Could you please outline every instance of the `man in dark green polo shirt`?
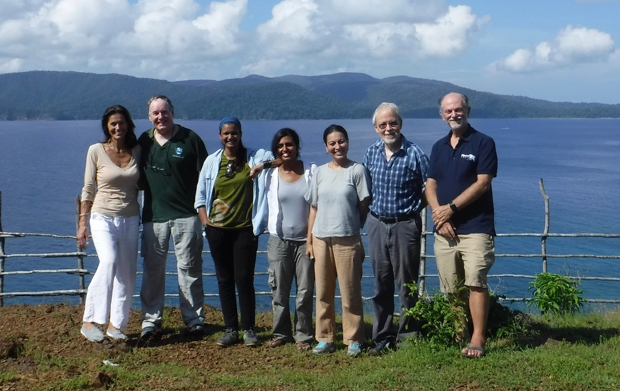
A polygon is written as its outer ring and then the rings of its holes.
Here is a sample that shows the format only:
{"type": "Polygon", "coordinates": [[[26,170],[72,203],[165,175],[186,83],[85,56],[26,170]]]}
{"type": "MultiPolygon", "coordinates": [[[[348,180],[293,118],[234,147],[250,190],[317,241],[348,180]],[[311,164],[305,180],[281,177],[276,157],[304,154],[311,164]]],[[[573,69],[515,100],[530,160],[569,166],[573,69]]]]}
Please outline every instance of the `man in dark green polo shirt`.
{"type": "Polygon", "coordinates": [[[166,261],[170,238],[172,236],[177,263],[180,309],[188,332],[193,335],[200,336],[204,334],[204,294],[202,276],[202,260],[203,238],[201,232],[201,224],[196,211],[193,207],[197,182],[202,165],[207,156],[207,151],[201,138],[193,131],[174,123],[174,107],[168,98],[160,95],[150,99],[148,103],[148,116],[154,127],[141,135],[139,140],[142,150],[141,166],[147,185],[144,192],[142,254],[144,261],[141,294],[142,316],[142,338],[150,338],[159,334],[164,304],[166,261]]]}

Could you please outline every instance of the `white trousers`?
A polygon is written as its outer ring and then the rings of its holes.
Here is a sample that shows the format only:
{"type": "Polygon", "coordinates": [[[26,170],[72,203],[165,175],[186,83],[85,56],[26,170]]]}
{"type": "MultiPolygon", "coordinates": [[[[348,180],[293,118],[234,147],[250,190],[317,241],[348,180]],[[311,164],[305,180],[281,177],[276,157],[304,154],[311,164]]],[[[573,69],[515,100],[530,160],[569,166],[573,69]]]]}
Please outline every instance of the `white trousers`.
{"type": "Polygon", "coordinates": [[[116,329],[124,329],[127,325],[135,286],[139,228],[139,216],[125,217],[113,217],[93,212],[90,221],[92,239],[99,259],[99,264],[88,288],[83,321],[96,323],[101,325],[111,323],[116,329]]]}

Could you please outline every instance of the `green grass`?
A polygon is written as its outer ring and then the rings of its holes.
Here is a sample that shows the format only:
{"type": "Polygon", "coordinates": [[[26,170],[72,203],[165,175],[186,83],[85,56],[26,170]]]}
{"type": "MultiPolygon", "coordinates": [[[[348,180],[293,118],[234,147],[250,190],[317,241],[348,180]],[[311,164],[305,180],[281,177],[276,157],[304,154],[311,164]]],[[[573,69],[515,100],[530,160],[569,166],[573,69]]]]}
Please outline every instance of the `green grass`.
{"type": "MultiPolygon", "coordinates": [[[[263,347],[252,349],[241,346],[224,349],[216,348],[214,343],[220,333],[215,331],[202,341],[182,342],[146,347],[132,347],[124,351],[109,351],[98,347],[80,356],[67,356],[44,351],[32,339],[26,342],[22,357],[30,357],[38,364],[31,376],[38,376],[38,382],[22,388],[29,373],[19,373],[19,366],[4,370],[0,364],[0,389],[65,390],[92,389],[92,378],[104,373],[110,380],[106,385],[108,390],[230,390],[241,389],[264,390],[419,390],[620,390],[620,312],[595,313],[568,316],[530,315],[519,318],[518,324],[500,338],[490,337],[487,346],[487,355],[480,359],[467,359],[460,356],[458,347],[447,347],[421,339],[409,341],[397,351],[380,357],[363,356],[356,359],[347,358],[343,344],[339,343],[337,353],[315,357],[310,352],[299,353],[292,344],[275,349],[263,347]],[[104,358],[119,366],[102,365],[104,358]]],[[[270,328],[262,327],[258,335],[265,341],[269,338],[270,328]]],[[[172,319],[168,325],[172,329],[178,326],[172,319]]],[[[80,346],[93,346],[78,339],[80,346]]]]}

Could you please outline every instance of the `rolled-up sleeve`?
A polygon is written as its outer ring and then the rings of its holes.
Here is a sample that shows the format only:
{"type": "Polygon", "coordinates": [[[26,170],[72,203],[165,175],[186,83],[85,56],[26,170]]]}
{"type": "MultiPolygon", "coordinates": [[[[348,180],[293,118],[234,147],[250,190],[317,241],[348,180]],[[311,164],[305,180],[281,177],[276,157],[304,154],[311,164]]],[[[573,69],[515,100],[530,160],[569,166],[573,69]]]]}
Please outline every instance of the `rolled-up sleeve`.
{"type": "Polygon", "coordinates": [[[197,185],[195,200],[194,208],[197,209],[202,206],[206,206],[206,201],[207,181],[209,161],[211,157],[207,157],[203,164],[199,177],[197,185]]]}

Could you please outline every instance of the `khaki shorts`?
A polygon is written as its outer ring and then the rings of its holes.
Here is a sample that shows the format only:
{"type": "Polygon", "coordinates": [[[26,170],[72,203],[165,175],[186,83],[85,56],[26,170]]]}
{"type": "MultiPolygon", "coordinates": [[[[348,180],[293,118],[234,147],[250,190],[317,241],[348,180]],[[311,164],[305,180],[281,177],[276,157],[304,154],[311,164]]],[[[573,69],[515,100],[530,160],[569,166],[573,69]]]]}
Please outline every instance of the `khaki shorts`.
{"type": "Polygon", "coordinates": [[[458,235],[458,241],[449,240],[436,233],[435,238],[434,249],[440,280],[441,291],[445,293],[451,293],[455,292],[457,287],[463,285],[471,287],[487,288],[487,274],[495,260],[495,250],[494,237],[487,234],[476,234],[458,235]]]}

